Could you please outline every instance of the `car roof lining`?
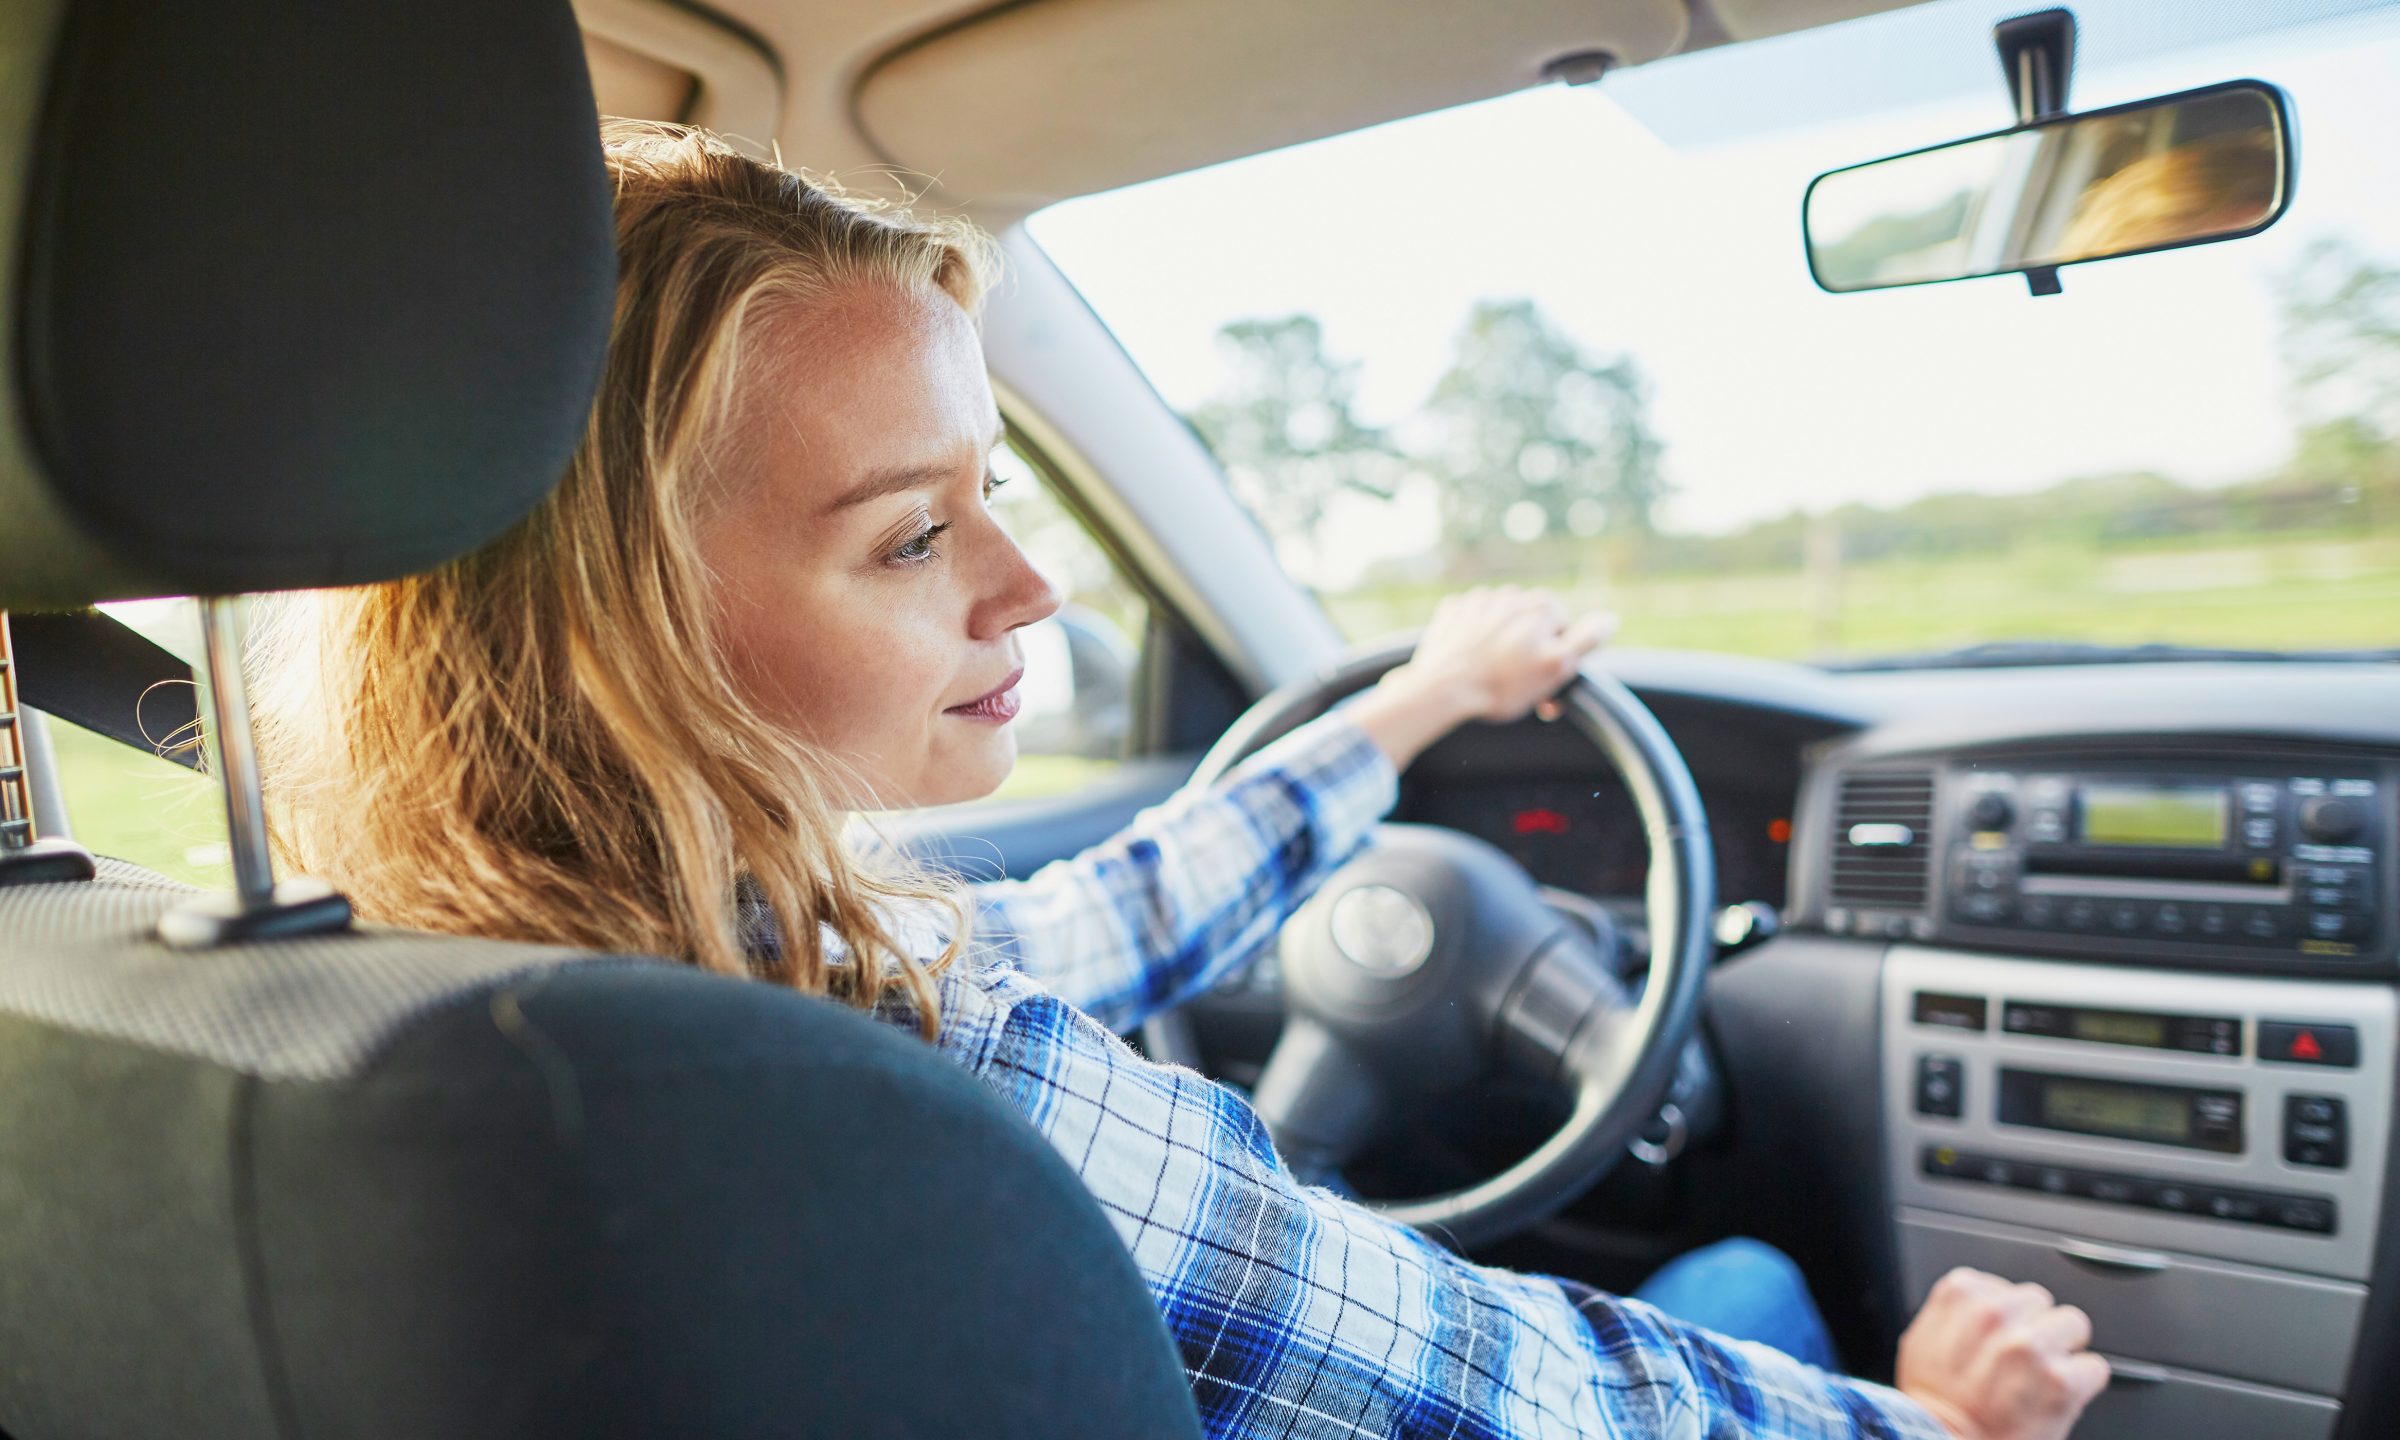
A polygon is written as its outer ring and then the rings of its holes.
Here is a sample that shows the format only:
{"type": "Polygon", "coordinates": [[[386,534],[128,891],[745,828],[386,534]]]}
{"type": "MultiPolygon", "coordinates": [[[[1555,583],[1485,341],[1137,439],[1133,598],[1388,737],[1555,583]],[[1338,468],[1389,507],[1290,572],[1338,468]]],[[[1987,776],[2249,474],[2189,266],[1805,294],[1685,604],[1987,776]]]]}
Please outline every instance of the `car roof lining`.
{"type": "MultiPolygon", "coordinates": [[[[1578,50],[1607,49],[1628,65],[1901,7],[1919,0],[1522,0],[1487,8],[1424,0],[1024,0],[964,5],[933,0],[724,0],[711,11],[677,0],[579,0],[588,24],[622,45],[627,11],[654,10],[686,28],[708,18],[764,49],[779,77],[780,120],[766,139],[789,163],[836,175],[856,189],[919,193],[999,229],[1048,204],[1532,86],[1546,61],[1578,50]]],[[[723,124],[704,110],[714,76],[694,65],[701,79],[702,123],[723,124]]]]}

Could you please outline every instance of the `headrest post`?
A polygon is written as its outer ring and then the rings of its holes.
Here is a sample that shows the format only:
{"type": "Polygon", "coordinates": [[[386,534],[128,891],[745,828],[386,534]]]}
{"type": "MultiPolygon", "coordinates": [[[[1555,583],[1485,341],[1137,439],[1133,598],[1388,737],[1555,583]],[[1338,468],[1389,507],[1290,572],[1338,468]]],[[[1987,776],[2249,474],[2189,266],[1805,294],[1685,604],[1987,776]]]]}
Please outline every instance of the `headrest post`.
{"type": "Polygon", "coordinates": [[[159,921],[159,937],[175,948],[206,948],[224,944],[338,930],[348,927],[352,915],[346,899],[320,882],[304,879],[276,883],[268,837],[256,740],[248,705],[244,661],[246,604],[242,596],[200,599],[204,654],[199,676],[205,695],[202,705],[207,762],[224,795],[235,889],[231,895],[208,895],[166,912],[159,921]]]}
{"type": "Polygon", "coordinates": [[[19,704],[15,664],[6,611],[0,609],[0,886],[90,880],[96,872],[91,854],[63,839],[44,839],[37,834],[34,816],[30,751],[26,723],[19,704]]]}
{"type": "Polygon", "coordinates": [[[263,788],[246,689],[244,662],[247,604],[242,596],[199,599],[205,663],[200,673],[206,722],[203,731],[208,771],[219,779],[227,811],[228,837],[236,898],[246,908],[270,904],[275,886],[263,804],[263,788]]]}

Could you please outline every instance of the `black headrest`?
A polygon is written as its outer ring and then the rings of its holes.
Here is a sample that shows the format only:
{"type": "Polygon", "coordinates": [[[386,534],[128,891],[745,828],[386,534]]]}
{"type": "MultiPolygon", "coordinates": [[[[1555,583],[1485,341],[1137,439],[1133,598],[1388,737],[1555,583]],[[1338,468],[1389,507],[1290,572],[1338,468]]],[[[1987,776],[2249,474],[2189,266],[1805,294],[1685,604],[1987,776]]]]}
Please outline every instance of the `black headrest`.
{"type": "Polygon", "coordinates": [[[283,0],[35,2],[0,6],[0,82],[0,118],[0,271],[12,285],[0,407],[0,606],[62,606],[139,594],[220,593],[371,581],[422,570],[482,544],[522,516],[561,475],[586,418],[610,323],[615,271],[610,205],[580,34],[565,0],[419,0],[403,5],[283,0]]]}

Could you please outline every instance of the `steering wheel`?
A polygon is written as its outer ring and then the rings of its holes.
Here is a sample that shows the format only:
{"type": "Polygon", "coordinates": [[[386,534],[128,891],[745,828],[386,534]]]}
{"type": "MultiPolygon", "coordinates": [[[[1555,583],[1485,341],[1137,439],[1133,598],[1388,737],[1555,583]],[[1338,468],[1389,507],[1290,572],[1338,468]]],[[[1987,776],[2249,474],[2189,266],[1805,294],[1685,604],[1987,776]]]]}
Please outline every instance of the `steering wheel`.
{"type": "MultiPolygon", "coordinates": [[[[1570,1102],[1568,1119],[1538,1148],[1497,1175],[1463,1189],[1418,1199],[1368,1202],[1400,1222],[1441,1233],[1462,1249],[1545,1220],[1600,1180],[1664,1099],[1698,1017],[1710,959],[1715,873],[1705,814],[1686,764],[1652,714],[1620,682],[1587,668],[1556,698],[1560,711],[1618,771],[1638,810],[1648,847],[1649,978],[1637,998],[1628,996],[1598,938],[1553,912],[1519,864],[1485,841],[1440,827],[1388,823],[1288,919],[1279,937],[1286,1023],[1251,1098],[1286,1159],[1303,1178],[1331,1174],[1407,1101],[1454,1090],[1503,1067],[1562,1088],[1570,1102]]],[[[1409,642],[1355,653],[1324,676],[1280,689],[1255,704],[1202,760],[1193,783],[1212,784],[1244,758],[1379,679],[1414,653],[1409,642]]],[[[1157,1058],[1195,1065],[1199,1058],[1186,1017],[1168,1013],[1144,1025],[1144,1045],[1157,1058]]]]}

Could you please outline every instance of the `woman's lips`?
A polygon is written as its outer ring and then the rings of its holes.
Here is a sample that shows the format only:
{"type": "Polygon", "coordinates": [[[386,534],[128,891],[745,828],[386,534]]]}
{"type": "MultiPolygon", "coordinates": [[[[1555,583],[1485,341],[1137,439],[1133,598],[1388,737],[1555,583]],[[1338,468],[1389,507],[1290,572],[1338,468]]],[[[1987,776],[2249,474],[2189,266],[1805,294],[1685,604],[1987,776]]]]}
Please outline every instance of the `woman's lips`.
{"type": "Polygon", "coordinates": [[[973,720],[997,724],[1005,723],[1019,714],[1020,700],[1016,688],[1024,673],[1020,670],[1011,673],[1002,684],[973,702],[948,708],[945,713],[973,720]]]}

